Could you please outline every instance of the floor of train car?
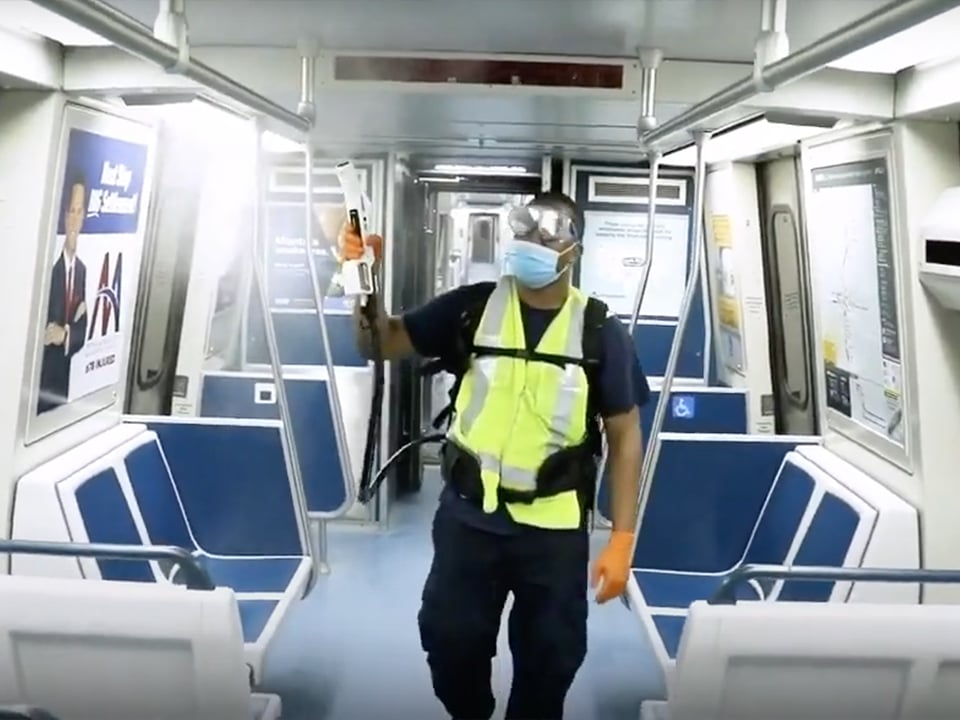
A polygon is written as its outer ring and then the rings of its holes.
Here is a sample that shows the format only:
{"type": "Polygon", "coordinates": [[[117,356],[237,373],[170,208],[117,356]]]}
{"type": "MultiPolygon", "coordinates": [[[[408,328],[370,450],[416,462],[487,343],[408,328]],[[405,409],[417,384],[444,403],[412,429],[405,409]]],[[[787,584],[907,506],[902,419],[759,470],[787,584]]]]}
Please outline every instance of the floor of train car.
{"type": "MultiPolygon", "coordinates": [[[[289,613],[272,644],[265,663],[264,688],[282,696],[284,720],[314,720],[386,717],[440,720],[448,717],[435,699],[419,640],[417,617],[421,588],[431,560],[430,525],[441,481],[435,470],[427,469],[421,494],[393,505],[390,531],[379,533],[360,528],[338,527],[329,530],[331,574],[320,579],[312,593],[289,613]]],[[[661,695],[663,679],[636,619],[620,602],[600,606],[590,603],[588,656],[568,697],[566,717],[572,720],[636,720],[641,700],[661,695]]],[[[509,690],[511,665],[504,621],[493,676],[498,718],[502,716],[509,690]]],[[[594,558],[602,541],[602,533],[594,538],[594,558]]]]}

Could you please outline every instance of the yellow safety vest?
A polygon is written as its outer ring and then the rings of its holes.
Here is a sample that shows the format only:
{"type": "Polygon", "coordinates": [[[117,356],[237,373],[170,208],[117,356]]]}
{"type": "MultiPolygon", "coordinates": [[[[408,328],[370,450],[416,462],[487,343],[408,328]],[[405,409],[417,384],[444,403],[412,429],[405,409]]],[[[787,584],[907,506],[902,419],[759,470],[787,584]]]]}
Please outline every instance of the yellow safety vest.
{"type": "MultiPolygon", "coordinates": [[[[493,513],[498,507],[498,488],[524,492],[535,491],[537,472],[545,460],[557,451],[583,444],[587,437],[588,381],[582,366],[570,364],[563,368],[557,364],[514,357],[482,356],[472,357],[455,402],[455,416],[447,438],[476,459],[480,465],[484,512],[493,513]]],[[[488,300],[474,336],[474,345],[491,348],[523,350],[526,345],[519,297],[512,277],[501,278],[488,300]]],[[[567,300],[549,325],[534,352],[582,359],[586,296],[572,287],[567,300]]],[[[547,529],[576,529],[582,521],[582,512],[576,489],[536,499],[531,503],[506,503],[507,512],[519,523],[547,529]]]]}

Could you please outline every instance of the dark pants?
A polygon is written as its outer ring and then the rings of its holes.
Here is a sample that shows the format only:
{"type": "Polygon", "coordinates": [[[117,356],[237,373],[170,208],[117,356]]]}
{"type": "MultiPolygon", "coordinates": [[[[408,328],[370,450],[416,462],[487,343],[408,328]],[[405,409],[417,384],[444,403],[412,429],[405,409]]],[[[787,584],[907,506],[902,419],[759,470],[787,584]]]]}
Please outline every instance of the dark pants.
{"type": "Polygon", "coordinates": [[[586,531],[551,531],[525,527],[518,534],[500,535],[475,528],[456,519],[442,503],[436,514],[433,527],[434,559],[424,588],[419,619],[422,646],[430,666],[435,693],[454,720],[488,720],[496,705],[491,688],[492,659],[496,654],[497,637],[507,594],[513,592],[514,602],[509,621],[509,642],[513,659],[514,677],[505,720],[561,720],[565,698],[586,653],[588,537],[586,531]]]}

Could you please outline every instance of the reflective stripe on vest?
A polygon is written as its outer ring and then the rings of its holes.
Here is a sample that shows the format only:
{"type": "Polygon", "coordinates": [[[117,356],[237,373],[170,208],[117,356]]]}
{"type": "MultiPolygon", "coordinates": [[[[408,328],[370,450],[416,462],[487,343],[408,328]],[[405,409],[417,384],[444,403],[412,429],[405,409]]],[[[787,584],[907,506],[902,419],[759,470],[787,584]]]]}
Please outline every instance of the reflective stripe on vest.
{"type": "MultiPolygon", "coordinates": [[[[480,356],[472,359],[470,368],[464,376],[455,405],[456,413],[449,435],[456,444],[476,457],[480,463],[484,511],[493,512],[498,506],[497,487],[524,492],[535,491],[538,470],[546,458],[558,451],[584,442],[587,432],[586,420],[588,387],[584,368],[571,364],[561,367],[553,363],[501,356],[480,356]]],[[[474,345],[504,349],[525,349],[525,338],[519,298],[513,280],[507,277],[501,279],[489,298],[474,337],[474,345]]],[[[578,290],[571,288],[567,301],[550,323],[535,350],[540,353],[581,359],[586,299],[578,290]]],[[[507,510],[521,523],[550,528],[578,527],[581,516],[577,492],[571,491],[549,498],[538,499],[531,504],[508,503],[507,510]]]]}

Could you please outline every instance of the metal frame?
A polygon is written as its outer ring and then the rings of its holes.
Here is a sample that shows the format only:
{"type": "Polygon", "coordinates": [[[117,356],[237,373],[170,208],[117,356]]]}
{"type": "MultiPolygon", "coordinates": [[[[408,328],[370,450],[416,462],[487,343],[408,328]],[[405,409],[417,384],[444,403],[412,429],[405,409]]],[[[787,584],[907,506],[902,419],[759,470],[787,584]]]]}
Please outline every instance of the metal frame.
{"type": "Polygon", "coordinates": [[[30,540],[5,540],[0,540],[0,554],[9,555],[27,555],[60,556],[79,558],[114,559],[136,561],[151,561],[168,560],[181,568],[186,588],[190,590],[214,590],[215,586],[209,574],[189,551],[183,548],[172,546],[145,546],[117,544],[57,542],[30,540]]]}
{"type": "Polygon", "coordinates": [[[915,345],[911,323],[904,322],[911,316],[911,305],[904,274],[909,264],[909,231],[900,208],[900,172],[894,156],[895,134],[891,125],[875,124],[828,134],[801,143],[802,188],[804,201],[803,212],[808,240],[808,276],[811,282],[812,327],[816,351],[814,359],[817,412],[824,426],[845,437],[907,472],[913,472],[915,464],[915,449],[919,422],[913,400],[916,390],[913,374],[913,357],[915,345]],[[885,159],[889,189],[889,214],[899,336],[901,375],[901,410],[903,414],[904,442],[902,447],[826,406],[826,386],[823,380],[825,365],[822,349],[823,332],[817,279],[810,258],[815,240],[811,232],[809,200],[812,196],[812,173],[817,168],[870,160],[885,159]]]}

